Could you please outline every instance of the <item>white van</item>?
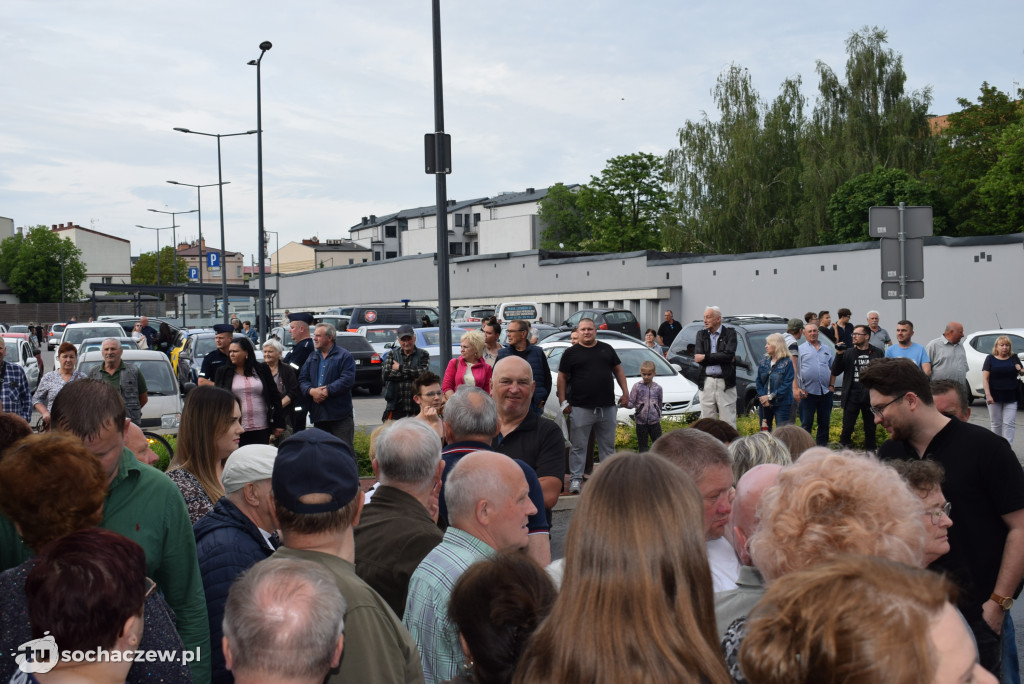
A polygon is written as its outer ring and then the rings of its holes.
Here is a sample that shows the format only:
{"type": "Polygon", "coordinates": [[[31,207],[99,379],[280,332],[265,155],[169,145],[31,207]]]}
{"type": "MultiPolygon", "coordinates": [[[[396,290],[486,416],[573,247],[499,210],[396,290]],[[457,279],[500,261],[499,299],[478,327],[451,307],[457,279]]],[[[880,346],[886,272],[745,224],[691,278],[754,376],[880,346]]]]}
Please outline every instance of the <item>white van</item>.
{"type": "Polygon", "coordinates": [[[506,325],[509,321],[518,320],[528,321],[531,325],[540,321],[540,305],[535,302],[501,302],[496,309],[495,315],[501,325],[506,325]]]}

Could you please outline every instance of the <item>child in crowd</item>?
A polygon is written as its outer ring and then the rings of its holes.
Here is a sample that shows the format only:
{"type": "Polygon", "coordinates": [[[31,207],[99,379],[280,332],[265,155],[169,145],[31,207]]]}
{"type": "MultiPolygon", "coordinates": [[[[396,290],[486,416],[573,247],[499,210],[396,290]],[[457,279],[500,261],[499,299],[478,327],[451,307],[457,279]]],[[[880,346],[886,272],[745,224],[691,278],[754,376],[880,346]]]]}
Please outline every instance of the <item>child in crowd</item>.
{"type": "Polygon", "coordinates": [[[644,361],[640,367],[642,382],[635,384],[630,392],[628,408],[635,408],[634,418],[638,443],[638,451],[642,453],[648,451],[648,437],[652,443],[661,436],[661,415],[663,395],[662,387],[654,381],[655,371],[655,364],[651,361],[644,361]]]}

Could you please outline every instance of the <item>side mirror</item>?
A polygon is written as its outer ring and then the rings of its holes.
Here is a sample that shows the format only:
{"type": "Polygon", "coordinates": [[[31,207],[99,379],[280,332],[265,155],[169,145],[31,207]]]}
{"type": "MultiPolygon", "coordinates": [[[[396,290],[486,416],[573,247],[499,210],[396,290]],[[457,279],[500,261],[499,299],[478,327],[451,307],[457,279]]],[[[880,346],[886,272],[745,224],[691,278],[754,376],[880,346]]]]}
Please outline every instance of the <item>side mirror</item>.
{"type": "Polygon", "coordinates": [[[191,391],[196,388],[196,384],[191,382],[187,382],[182,385],[182,392],[183,396],[187,395],[191,391]]]}

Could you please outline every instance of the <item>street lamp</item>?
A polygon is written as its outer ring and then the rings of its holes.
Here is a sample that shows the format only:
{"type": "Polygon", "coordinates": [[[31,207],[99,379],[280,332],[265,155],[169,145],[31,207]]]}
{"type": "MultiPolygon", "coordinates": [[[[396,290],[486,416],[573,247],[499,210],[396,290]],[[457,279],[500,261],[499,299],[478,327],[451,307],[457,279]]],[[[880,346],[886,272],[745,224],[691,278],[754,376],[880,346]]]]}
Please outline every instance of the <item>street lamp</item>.
{"type": "MultiPolygon", "coordinates": [[[[276,265],[275,270],[276,274],[275,279],[275,291],[279,297],[280,287],[280,274],[279,261],[280,257],[279,252],[280,248],[279,241],[279,231],[274,231],[264,230],[264,234],[274,234],[276,247],[275,252],[275,257],[276,265]]],[[[270,311],[271,315],[273,315],[273,310],[270,311]]]]}
{"type": "MultiPolygon", "coordinates": [[[[172,215],[172,241],[173,245],[172,256],[172,260],[173,282],[176,288],[178,284],[176,263],[177,259],[176,253],[178,244],[176,238],[176,215],[181,214],[196,213],[198,209],[176,212],[152,209],[147,210],[152,212],[168,214],[172,215]]],[[[179,303],[180,297],[176,291],[175,296],[176,307],[175,312],[176,318],[179,317],[179,303]]]]}
{"type": "Polygon", "coordinates": [[[218,168],[218,178],[220,209],[221,264],[223,311],[223,323],[229,323],[226,265],[224,259],[226,248],[224,220],[223,190],[222,169],[221,146],[221,137],[231,137],[255,134],[255,129],[244,132],[228,134],[217,134],[200,132],[176,126],[174,130],[185,133],[217,138],[218,168]]]}
{"type": "MultiPolygon", "coordinates": [[[[199,284],[202,285],[203,281],[203,273],[205,269],[203,250],[203,246],[201,220],[201,188],[218,186],[222,183],[199,185],[179,182],[171,180],[166,181],[171,184],[183,186],[193,187],[197,189],[198,223],[198,231],[199,235],[198,239],[199,247],[199,267],[198,271],[199,277],[199,284]]],[[[205,315],[204,295],[200,292],[200,315],[205,315]]],[[[228,184],[231,182],[223,182],[222,184],[228,184]]]]}
{"type": "Polygon", "coordinates": [[[265,252],[263,189],[262,138],[261,105],[261,73],[260,69],[262,57],[272,46],[271,42],[264,41],[258,46],[261,51],[258,59],[249,61],[248,65],[255,65],[257,73],[257,129],[258,167],[258,252],[260,264],[259,279],[258,334],[261,344],[266,341],[267,326],[266,309],[266,299],[264,265],[266,257],[265,252]]]}
{"type": "Polygon", "coordinates": [[[161,285],[160,268],[160,248],[159,231],[167,229],[172,229],[172,227],[149,227],[136,224],[136,227],[144,229],[157,231],[157,250],[156,254],[157,272],[157,285],[161,285]]]}

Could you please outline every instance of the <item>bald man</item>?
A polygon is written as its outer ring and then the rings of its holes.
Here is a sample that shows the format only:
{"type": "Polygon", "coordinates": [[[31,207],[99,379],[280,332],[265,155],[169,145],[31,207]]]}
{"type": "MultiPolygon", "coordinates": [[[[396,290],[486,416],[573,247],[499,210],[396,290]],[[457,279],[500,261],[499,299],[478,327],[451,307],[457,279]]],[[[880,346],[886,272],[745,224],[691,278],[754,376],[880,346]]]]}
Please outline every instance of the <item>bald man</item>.
{"type": "Polygon", "coordinates": [[[942,336],[931,341],[927,344],[926,349],[928,356],[931,360],[932,367],[931,380],[953,380],[967,387],[966,373],[968,369],[965,350],[961,342],[964,336],[963,324],[953,321],[948,323],[942,336]]]}
{"type": "Polygon", "coordinates": [[[150,443],[139,426],[129,422],[124,434],[124,446],[134,454],[139,462],[144,463],[151,466],[155,466],[159,460],[159,456],[150,448],[150,443]]]}

